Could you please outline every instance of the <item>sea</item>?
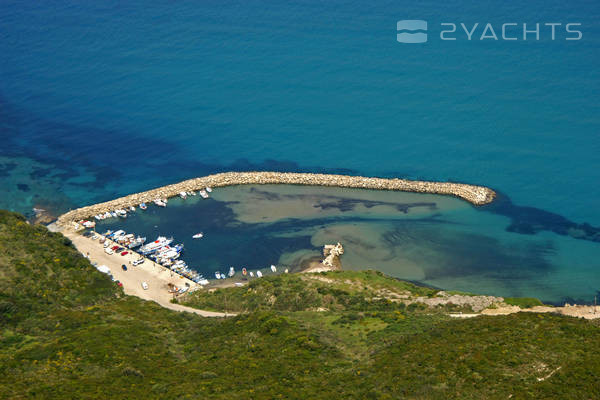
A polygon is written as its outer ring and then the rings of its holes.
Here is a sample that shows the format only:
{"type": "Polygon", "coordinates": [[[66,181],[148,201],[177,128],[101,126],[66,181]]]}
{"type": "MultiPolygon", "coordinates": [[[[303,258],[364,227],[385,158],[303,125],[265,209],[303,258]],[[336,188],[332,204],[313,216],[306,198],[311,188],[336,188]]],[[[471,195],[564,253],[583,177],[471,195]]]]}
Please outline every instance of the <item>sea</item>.
{"type": "Polygon", "coordinates": [[[57,1],[29,2],[2,0],[0,10],[0,207],[33,216],[33,207],[53,214],[189,178],[230,170],[297,171],[464,182],[489,186],[499,193],[498,201],[482,208],[441,196],[304,187],[239,187],[218,189],[210,199],[171,200],[167,209],[151,209],[119,221],[132,231],[168,234],[186,242],[186,261],[206,274],[232,266],[291,265],[319,253],[321,245],[339,239],[347,249],[342,259],[346,269],[376,268],[391,275],[443,288],[506,296],[534,296],[553,303],[569,301],[591,302],[600,289],[600,109],[600,3],[595,1],[469,2],[447,1],[203,1],[57,1]],[[406,19],[427,21],[425,43],[399,43],[406,19]],[[206,238],[188,244],[190,233],[203,230],[206,238]],[[323,207],[329,201],[339,206],[323,207]]]}

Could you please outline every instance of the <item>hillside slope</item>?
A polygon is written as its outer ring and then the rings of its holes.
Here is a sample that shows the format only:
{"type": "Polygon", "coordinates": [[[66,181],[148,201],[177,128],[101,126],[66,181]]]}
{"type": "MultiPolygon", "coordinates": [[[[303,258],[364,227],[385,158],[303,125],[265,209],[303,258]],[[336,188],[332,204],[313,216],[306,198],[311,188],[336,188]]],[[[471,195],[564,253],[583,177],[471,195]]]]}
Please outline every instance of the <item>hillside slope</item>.
{"type": "MultiPolygon", "coordinates": [[[[599,398],[600,362],[594,350],[600,348],[600,331],[597,323],[547,314],[520,314],[498,317],[480,317],[467,320],[450,320],[442,307],[438,310],[417,305],[407,306],[371,297],[367,303],[360,287],[349,290],[326,283],[309,286],[295,275],[287,282],[266,280],[255,287],[256,295],[244,295],[245,288],[202,294],[189,302],[216,308],[233,307],[248,313],[229,319],[209,319],[186,313],[177,313],[126,295],[113,283],[97,271],[61,235],[48,232],[44,227],[29,225],[17,214],[0,211],[0,398],[13,399],[85,399],[188,398],[192,399],[351,398],[458,398],[462,399],[527,398],[599,398]]],[[[376,275],[356,273],[359,279],[370,280],[371,289],[416,291],[426,297],[430,290],[376,275]]]]}

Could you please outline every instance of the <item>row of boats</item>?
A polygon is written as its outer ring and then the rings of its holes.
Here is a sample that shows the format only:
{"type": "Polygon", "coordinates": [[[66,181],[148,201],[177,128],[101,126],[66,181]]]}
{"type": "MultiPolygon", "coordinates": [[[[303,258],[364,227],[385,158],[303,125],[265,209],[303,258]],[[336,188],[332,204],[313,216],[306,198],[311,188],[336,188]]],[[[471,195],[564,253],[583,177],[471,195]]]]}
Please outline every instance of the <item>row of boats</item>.
{"type": "MultiPolygon", "coordinates": [[[[183,260],[178,260],[184,249],[183,244],[171,244],[175,240],[171,237],[160,236],[155,240],[146,244],[146,238],[129,234],[122,230],[119,230],[114,232],[110,231],[106,232],[101,236],[130,249],[139,247],[138,252],[144,257],[152,259],[157,263],[201,285],[205,285],[209,283],[203,276],[190,268],[183,260]]],[[[105,242],[105,248],[108,248],[110,242],[105,242]]]]}
{"type": "MultiPolygon", "coordinates": [[[[152,259],[157,263],[201,285],[205,285],[209,283],[202,275],[190,269],[185,261],[179,259],[184,249],[184,244],[172,244],[174,240],[172,237],[160,236],[152,242],[146,243],[146,238],[127,233],[121,229],[116,231],[108,231],[103,234],[101,241],[107,239],[129,249],[140,248],[136,251],[143,256],[152,259]]],[[[215,272],[215,278],[220,280],[235,277],[236,271],[234,267],[230,267],[228,273],[215,272]]],[[[264,274],[259,270],[255,271],[249,271],[245,268],[242,268],[242,275],[261,278],[264,274]]],[[[277,273],[277,268],[274,264],[269,267],[273,273],[277,273]]],[[[110,242],[105,242],[105,248],[108,248],[110,242]]],[[[286,268],[285,273],[289,272],[286,268]]]]}
{"type": "MultiPolygon", "coordinates": [[[[215,279],[224,279],[233,277],[236,273],[234,267],[230,267],[229,272],[226,274],[219,271],[215,272],[215,279]]],[[[249,275],[251,277],[255,277],[261,278],[264,274],[258,269],[255,274],[253,271],[249,271],[244,267],[242,270],[242,275],[245,277],[249,275]]],[[[271,265],[270,268],[273,273],[277,273],[277,268],[275,265],[271,265]]],[[[285,269],[285,273],[289,273],[288,269],[285,269]]]]}
{"type": "MultiPolygon", "coordinates": [[[[111,218],[125,218],[128,216],[128,212],[136,212],[136,206],[131,206],[126,209],[118,209],[95,215],[94,218],[99,221],[111,218]]],[[[186,199],[189,196],[195,196],[198,194],[204,199],[210,198],[208,194],[212,192],[212,188],[208,187],[201,190],[197,193],[194,191],[185,192],[185,191],[180,192],[179,195],[182,199],[186,199]]],[[[158,198],[152,201],[157,206],[162,207],[166,207],[169,200],[165,198],[163,199],[158,198]]],[[[92,228],[96,225],[93,221],[83,220],[78,223],[87,228],[92,228]]],[[[148,206],[144,201],[138,205],[141,210],[147,210],[148,206]]]]}
{"type": "MultiPolygon", "coordinates": [[[[98,214],[94,216],[95,219],[100,221],[101,220],[112,218],[118,218],[116,217],[126,218],[128,214],[128,212],[133,212],[137,209],[133,206],[132,206],[127,209],[117,209],[113,211],[108,211],[103,214],[98,214]]],[[[142,204],[146,205],[142,202],[140,205],[141,210],[142,209],[146,209],[147,208],[142,208],[142,204]]],[[[85,226],[83,223],[81,224],[85,226]]]]}
{"type": "Polygon", "coordinates": [[[133,249],[143,245],[146,241],[146,237],[135,236],[134,234],[128,234],[122,230],[118,230],[114,232],[108,231],[102,235],[104,240],[100,239],[102,244],[106,238],[109,239],[118,244],[128,248],[133,249]]]}

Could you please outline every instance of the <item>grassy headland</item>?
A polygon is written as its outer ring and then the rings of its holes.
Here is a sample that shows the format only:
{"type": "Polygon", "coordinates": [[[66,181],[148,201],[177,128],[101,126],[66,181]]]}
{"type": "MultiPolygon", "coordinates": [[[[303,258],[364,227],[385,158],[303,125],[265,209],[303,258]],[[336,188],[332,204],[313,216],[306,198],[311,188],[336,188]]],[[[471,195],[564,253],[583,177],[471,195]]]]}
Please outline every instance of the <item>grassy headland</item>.
{"type": "Polygon", "coordinates": [[[198,399],[347,398],[485,399],[528,398],[599,398],[600,359],[595,352],[600,346],[600,328],[596,322],[548,314],[520,313],[506,316],[480,317],[462,320],[448,318],[446,306],[436,307],[394,301],[391,293],[413,297],[435,296],[437,292],[370,272],[343,272],[307,277],[294,274],[261,280],[248,286],[200,293],[189,299],[189,304],[216,309],[231,308],[245,313],[233,318],[217,319],[175,312],[121,293],[121,289],[97,271],[60,234],[50,233],[42,226],[31,226],[16,214],[0,211],[0,398],[12,399],[37,398],[117,399],[180,398],[198,399]]]}

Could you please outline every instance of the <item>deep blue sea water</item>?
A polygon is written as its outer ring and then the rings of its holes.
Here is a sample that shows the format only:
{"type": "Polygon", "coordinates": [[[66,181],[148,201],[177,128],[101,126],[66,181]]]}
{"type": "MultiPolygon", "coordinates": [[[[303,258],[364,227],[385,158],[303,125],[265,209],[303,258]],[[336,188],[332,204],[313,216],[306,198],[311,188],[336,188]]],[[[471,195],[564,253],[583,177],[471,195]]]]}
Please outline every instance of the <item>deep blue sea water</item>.
{"type": "MultiPolygon", "coordinates": [[[[0,4],[0,181],[0,207],[30,213],[34,205],[56,212],[220,170],[274,170],[333,171],[355,174],[463,181],[487,185],[502,193],[503,202],[493,211],[514,221],[509,227],[524,237],[557,234],[567,248],[587,222],[586,244],[596,235],[600,220],[600,169],[600,115],[599,111],[600,5],[597,1],[494,2],[318,1],[177,1],[82,2],[66,1],[23,2],[4,0],[0,4]],[[541,40],[494,41],[466,40],[464,33],[455,41],[439,40],[442,22],[479,24],[474,37],[480,36],[486,22],[492,24],[499,36],[502,23],[541,24],[541,40]],[[429,42],[422,44],[403,44],[396,42],[396,21],[405,19],[420,19],[429,21],[429,42]],[[565,23],[581,23],[582,40],[565,41],[565,23]],[[562,23],[553,41],[543,23],[562,23]]],[[[600,247],[582,251],[571,248],[590,265],[597,265],[600,247]]]]}

